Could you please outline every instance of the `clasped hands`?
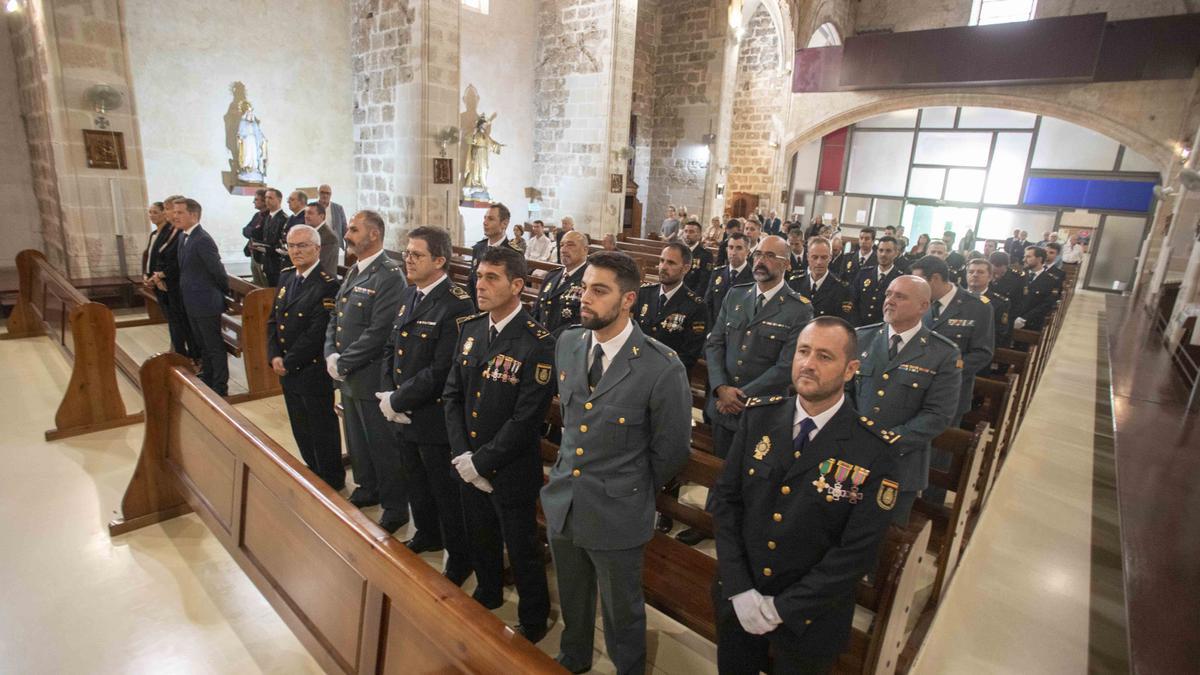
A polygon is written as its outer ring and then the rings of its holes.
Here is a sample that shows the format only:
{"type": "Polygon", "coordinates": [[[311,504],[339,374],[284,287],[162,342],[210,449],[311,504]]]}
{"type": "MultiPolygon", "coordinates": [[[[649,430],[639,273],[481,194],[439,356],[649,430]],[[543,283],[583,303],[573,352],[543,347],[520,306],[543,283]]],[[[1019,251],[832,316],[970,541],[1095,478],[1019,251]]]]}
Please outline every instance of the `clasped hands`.
{"type": "Polygon", "coordinates": [[[763,596],[755,589],[751,589],[735,595],[730,598],[740,624],[746,632],[755,635],[762,635],[772,631],[783,622],[775,608],[774,601],[774,596],[763,596]]]}
{"type": "Polygon", "coordinates": [[[736,415],[741,413],[745,408],[746,394],[739,388],[729,385],[720,385],[715,392],[717,398],[715,405],[718,412],[728,415],[736,415]]]}
{"type": "Polygon", "coordinates": [[[493,487],[490,482],[479,474],[474,464],[472,457],[473,452],[468,452],[455,457],[451,461],[453,466],[458,472],[461,479],[465,482],[473,485],[480,490],[487,493],[493,492],[493,487]]]}

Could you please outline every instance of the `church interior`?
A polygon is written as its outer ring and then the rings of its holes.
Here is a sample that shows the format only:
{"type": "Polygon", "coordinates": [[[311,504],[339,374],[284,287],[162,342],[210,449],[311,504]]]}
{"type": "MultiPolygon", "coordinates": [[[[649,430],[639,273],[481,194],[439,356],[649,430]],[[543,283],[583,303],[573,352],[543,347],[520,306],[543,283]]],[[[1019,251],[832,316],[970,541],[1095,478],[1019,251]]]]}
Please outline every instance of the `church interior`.
{"type": "MultiPolygon", "coordinates": [[[[501,202],[507,237],[516,225],[529,276],[519,300],[537,306],[553,273],[567,277],[566,231],[582,232],[586,253],[626,252],[647,282],[657,282],[667,240],[726,256],[728,222],[782,237],[831,236],[835,261],[889,234],[914,261],[939,239],[964,262],[1016,247],[1011,264],[1054,243],[1066,279],[1043,326],[1019,326],[976,378],[974,407],[931,443],[954,460],[928,472],[943,501],[920,497],[907,527],[892,526],[857,589],[848,640],[830,671],[793,670],[777,652],[770,672],[905,673],[1189,673],[1200,663],[1200,492],[1188,477],[1200,472],[1200,158],[1200,0],[208,0],[6,0],[0,35],[0,197],[0,302],[6,322],[0,353],[12,386],[0,388],[9,469],[0,478],[0,575],[8,589],[0,606],[0,673],[554,673],[565,627],[547,509],[537,508],[551,604],[548,634],[534,641],[514,632],[519,592],[507,576],[502,606],[489,609],[442,575],[443,551],[411,552],[416,522],[381,530],[382,507],[359,508],[310,470],[271,355],[283,285],[264,281],[248,238],[264,187],[301,202],[276,206],[304,223],[311,204],[344,212],[339,241],[364,210],[382,217],[381,248],[395,263],[412,265],[410,232],[427,225],[449,232],[448,279],[471,290],[495,236],[488,222],[501,202]],[[228,277],[213,325],[228,361],[228,396],[221,396],[173,349],[168,309],[146,279],[157,228],[146,213],[170,194],[194,200],[228,277]],[[555,244],[549,258],[533,261],[532,223],[555,244]],[[698,246],[681,234],[694,221],[705,238],[698,246]]],[[[693,400],[691,453],[680,476],[648,502],[675,522],[649,539],[641,569],[646,618],[645,673],[721,673],[712,595],[722,541],[709,506],[725,463],[705,402],[716,397],[700,367],[687,369],[693,400]],[[680,544],[684,527],[708,533],[698,545],[680,544]]],[[[596,622],[593,673],[632,672],[608,652],[608,614],[596,622]]],[[[550,429],[539,441],[548,482],[563,436],[550,429]]],[[[335,277],[360,279],[351,251],[341,241],[335,277]]],[[[543,422],[561,432],[568,402],[558,397],[543,422]]],[[[350,415],[344,387],[335,411],[350,415]]],[[[297,245],[284,234],[279,256],[297,245]]]]}

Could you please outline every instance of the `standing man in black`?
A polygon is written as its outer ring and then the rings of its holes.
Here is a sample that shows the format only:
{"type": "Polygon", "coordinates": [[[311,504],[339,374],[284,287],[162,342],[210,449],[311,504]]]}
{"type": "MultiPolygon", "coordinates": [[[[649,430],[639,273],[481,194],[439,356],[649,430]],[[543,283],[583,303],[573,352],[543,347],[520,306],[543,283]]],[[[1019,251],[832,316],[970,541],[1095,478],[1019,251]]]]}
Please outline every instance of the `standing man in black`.
{"type": "Polygon", "coordinates": [[[475,311],[467,292],[446,276],[452,249],[451,238],[445,230],[428,226],[415,228],[409,234],[405,256],[409,286],[403,291],[399,310],[386,345],[382,374],[383,390],[377,394],[382,415],[391,421],[396,443],[405,470],[412,515],[417,532],[405,545],[415,553],[445,549],[449,555],[443,574],[459,585],[472,573],[457,473],[453,470],[442,396],[448,374],[454,362],[459,323],[475,311]]]}
{"type": "Polygon", "coordinates": [[[659,340],[675,351],[687,371],[702,357],[708,330],[708,314],[702,298],[684,284],[684,271],[691,268],[690,250],[683,243],[673,242],[661,250],[658,268],[659,283],[648,283],[641,286],[633,309],[635,317],[644,334],[659,340]]]}
{"type": "Polygon", "coordinates": [[[391,331],[406,283],[401,265],[389,258],[383,248],[385,225],[382,215],[365,209],[355,215],[348,226],[345,238],[348,252],[356,256],[356,263],[349,269],[337,295],[336,309],[327,329],[324,350],[327,371],[340,384],[344,429],[355,482],[358,486],[349,500],[361,509],[378,503],[384,508],[379,525],[392,533],[408,522],[408,500],[402,463],[394,442],[394,434],[380,410],[376,393],[381,389],[381,373],[385,343],[391,331]]]}
{"type": "Polygon", "coordinates": [[[261,188],[255,191],[254,204],[255,213],[247,224],[243,227],[242,234],[248,240],[243,252],[251,261],[251,271],[254,284],[261,286],[267,286],[264,270],[264,262],[266,246],[264,242],[265,228],[269,215],[266,199],[267,189],[261,188]]]}
{"type": "MultiPolygon", "coordinates": [[[[288,198],[288,207],[291,213],[286,223],[286,228],[289,229],[294,225],[305,224],[305,209],[308,203],[308,197],[306,193],[297,189],[291,193],[288,198]]],[[[286,242],[286,231],[282,233],[282,237],[286,242]]]]}
{"type": "Polygon", "coordinates": [[[192,335],[196,340],[201,360],[200,379],[222,397],[228,395],[228,372],[227,357],[220,328],[221,316],[225,309],[225,295],[229,292],[227,275],[214,240],[200,225],[202,207],[196,200],[184,198],[175,201],[174,206],[176,228],[180,228],[179,260],[182,300],[187,312],[192,335]]]}
{"type": "Polygon", "coordinates": [[[564,328],[579,323],[580,300],[582,293],[582,278],[587,266],[588,245],[586,235],[572,230],[563,235],[559,247],[563,268],[550,272],[543,281],[533,313],[534,319],[543,325],[545,329],[556,335],[564,328]]]}
{"type": "Polygon", "coordinates": [[[1057,304],[1059,297],[1060,279],[1047,271],[1045,249],[1035,246],[1029,246],[1025,249],[1024,258],[1026,273],[1026,282],[1018,299],[1013,301],[1014,308],[1011,312],[1017,316],[1013,321],[1014,329],[1025,329],[1038,332],[1043,328],[1047,317],[1057,304]]]}
{"type": "Polygon", "coordinates": [[[842,266],[836,271],[843,279],[855,279],[860,271],[868,267],[878,266],[878,259],[874,250],[876,231],[870,227],[860,229],[858,236],[859,246],[858,250],[848,256],[841,261],[842,266]]]}
{"type": "Polygon", "coordinates": [[[753,280],[752,266],[748,264],[749,248],[746,238],[738,231],[729,235],[723,246],[728,255],[728,264],[720,267],[714,271],[703,299],[710,317],[717,317],[725,296],[733,286],[748,283],[753,280]]]}
{"type": "Polygon", "coordinates": [[[854,325],[859,327],[883,321],[883,307],[886,291],[892,281],[903,274],[894,264],[898,251],[896,239],[889,237],[881,237],[878,243],[876,253],[878,265],[861,270],[852,285],[856,313],[854,325]]]}
{"type": "Polygon", "coordinates": [[[699,221],[691,217],[682,227],[682,242],[690,251],[691,262],[683,281],[684,285],[698,295],[702,297],[707,289],[714,267],[714,256],[702,243],[702,229],[699,221]]]}
{"type": "Polygon", "coordinates": [[[268,187],[265,198],[267,213],[262,231],[263,255],[263,272],[267,285],[271,287],[277,286],[280,272],[284,264],[279,249],[285,245],[288,216],[283,212],[282,205],[283,196],[280,190],[268,187]]]}
{"type": "Polygon", "coordinates": [[[483,218],[483,228],[485,237],[473,245],[471,267],[468,278],[467,289],[471,298],[475,299],[476,275],[476,269],[485,251],[491,248],[507,247],[520,253],[521,251],[516,243],[506,239],[505,235],[511,215],[509,209],[502,203],[498,202],[489,207],[483,218]]]}
{"type": "Polygon", "coordinates": [[[518,625],[513,629],[536,644],[548,631],[550,601],[536,519],[538,493],[543,481],[539,433],[554,390],[554,338],[523,309],[520,300],[526,274],[526,262],[521,253],[503,246],[484,251],[478,265],[478,306],[483,312],[463,322],[443,396],[447,431],[454,458],[452,463],[461,479],[462,501],[472,560],[478,585],[473,598],[491,610],[503,605],[503,552],[506,547],[519,596],[518,625]]]}
{"type": "Polygon", "coordinates": [[[289,232],[286,245],[293,266],[283,270],[268,326],[267,348],[270,365],[279,377],[293,434],[305,465],[335,490],[341,490],[346,482],[341,453],[341,438],[334,406],[334,384],[324,366],[323,351],[326,331],[338,289],[337,279],[320,269],[321,242],[317,231],[310,226],[294,226],[289,232]]]}
{"type": "Polygon", "coordinates": [[[807,242],[809,265],[807,271],[792,275],[788,281],[792,289],[809,299],[812,304],[814,316],[834,316],[850,321],[854,314],[853,295],[848,283],[828,270],[832,248],[829,241],[821,237],[812,237],[807,242]]]}
{"type": "Polygon", "coordinates": [[[174,202],[180,196],[173,196],[162,202],[156,203],[163,223],[152,240],[148,254],[146,286],[153,290],[162,313],[167,320],[172,350],[195,361],[200,356],[192,337],[179,283],[180,274],[178,248],[180,237],[180,230],[174,226],[174,202]]]}

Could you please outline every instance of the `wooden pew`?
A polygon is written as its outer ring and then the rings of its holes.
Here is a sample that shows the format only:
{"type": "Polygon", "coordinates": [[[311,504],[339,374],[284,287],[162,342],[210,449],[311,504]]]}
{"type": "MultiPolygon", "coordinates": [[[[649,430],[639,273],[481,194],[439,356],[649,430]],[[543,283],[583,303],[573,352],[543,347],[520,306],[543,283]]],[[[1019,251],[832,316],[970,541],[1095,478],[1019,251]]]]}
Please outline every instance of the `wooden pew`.
{"type": "Polygon", "coordinates": [[[351,505],[225,401],[217,397],[191,374],[185,358],[170,353],[149,360],[140,373],[149,411],[141,456],[122,503],[123,517],[109,525],[112,537],[194,510],[326,672],[346,674],[464,672],[562,673],[560,666],[529,642],[511,632],[503,623],[351,505]]]}
{"type": "Polygon", "coordinates": [[[71,376],[55,416],[55,428],[44,432],[48,441],[139,422],[142,418],[141,413],[127,414],[116,380],[117,356],[131,360],[115,343],[116,324],[111,310],[101,303],[89,301],[62,273],[52,267],[40,251],[23,249],[16,257],[19,280],[19,297],[8,322],[8,333],[2,337],[9,339],[48,335],[61,347],[72,362],[71,376]]]}
{"type": "Polygon", "coordinates": [[[1010,427],[1014,422],[1012,416],[1015,400],[1014,394],[1019,380],[1019,375],[1009,374],[1002,380],[976,376],[974,393],[975,405],[964,417],[962,428],[969,429],[980,423],[988,423],[989,431],[987,441],[975,480],[975,500],[970,506],[966,534],[968,540],[994,482],[1001,454],[1007,452],[1010,435],[1010,427]]]}

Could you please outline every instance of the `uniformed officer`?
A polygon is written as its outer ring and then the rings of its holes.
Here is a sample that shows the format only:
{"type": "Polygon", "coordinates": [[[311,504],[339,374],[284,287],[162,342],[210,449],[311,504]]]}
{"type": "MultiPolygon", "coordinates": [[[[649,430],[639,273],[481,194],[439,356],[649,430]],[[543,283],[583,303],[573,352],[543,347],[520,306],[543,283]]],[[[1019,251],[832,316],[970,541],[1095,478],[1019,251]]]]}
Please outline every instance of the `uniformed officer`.
{"type": "Polygon", "coordinates": [[[478,304],[482,311],[462,323],[443,397],[448,435],[459,477],[471,558],[478,585],[472,597],[491,610],[503,605],[503,554],[506,547],[519,596],[518,625],[513,629],[535,643],[546,635],[550,603],[536,520],[537,497],[543,480],[539,433],[554,390],[554,338],[523,309],[520,300],[526,274],[525,257],[505,246],[486,250],[479,261],[478,304]]]}
{"type": "Polygon", "coordinates": [[[749,246],[746,237],[737,231],[730,234],[724,244],[729,263],[715,270],[712,276],[704,296],[704,301],[710,317],[715,317],[721,308],[725,296],[733,286],[750,282],[753,278],[752,267],[748,264],[749,246]]]}
{"type": "Polygon", "coordinates": [[[682,239],[691,254],[691,262],[682,283],[697,295],[702,297],[706,291],[714,269],[714,255],[702,244],[702,229],[698,220],[692,218],[683,224],[682,239]]]}
{"type": "Polygon", "coordinates": [[[790,272],[790,276],[797,277],[806,271],[808,267],[806,245],[803,228],[798,225],[790,227],[787,233],[787,240],[790,251],[789,255],[791,267],[790,272]]]}
{"type": "Polygon", "coordinates": [[[876,231],[870,227],[864,227],[859,231],[858,238],[859,246],[857,250],[846,256],[837,272],[843,279],[855,279],[860,271],[868,267],[878,266],[878,259],[874,250],[876,231]]]}
{"type": "MultiPolygon", "coordinates": [[[[732,234],[743,234],[742,221],[736,218],[732,218],[725,223],[723,237],[718,247],[718,253],[716,263],[717,268],[729,264],[727,245],[732,234]]],[[[748,241],[746,245],[748,252],[749,248],[748,241]]]]}
{"type": "Polygon", "coordinates": [[[459,585],[472,573],[457,474],[453,469],[441,393],[454,360],[459,319],[473,314],[474,306],[467,292],[447,277],[447,265],[453,250],[449,234],[441,228],[422,226],[409,232],[405,256],[409,286],[403,292],[399,310],[387,342],[382,370],[382,391],[377,394],[381,411],[390,421],[407,479],[408,492],[416,533],[405,545],[415,553],[445,549],[448,556],[443,574],[459,585]]]}
{"type": "Polygon", "coordinates": [[[788,281],[791,288],[810,300],[813,306],[814,316],[835,316],[850,321],[854,314],[853,294],[848,283],[828,270],[828,264],[831,257],[832,246],[828,240],[821,237],[813,237],[807,242],[809,266],[806,272],[793,269],[788,281]]]}
{"type": "Polygon", "coordinates": [[[326,330],[338,291],[337,280],[319,268],[320,235],[314,228],[301,224],[292,228],[287,235],[286,249],[294,266],[283,270],[268,325],[267,353],[271,367],[279,377],[293,434],[305,464],[334,490],[341,490],[346,482],[341,455],[341,438],[334,406],[334,385],[322,362],[326,330]]]}
{"type": "Polygon", "coordinates": [[[889,446],[896,439],[889,431],[856,411],[842,391],[859,367],[855,330],[843,319],[826,316],[812,320],[800,334],[790,370],[797,396],[773,395],[749,399],[721,477],[715,488],[714,518],[717,535],[718,577],[713,589],[717,623],[718,671],[730,674],[767,672],[769,652],[774,651],[774,673],[827,673],[848,641],[859,580],[872,569],[898,497],[897,457],[889,446]]]}
{"type": "Polygon", "coordinates": [[[1009,346],[1011,342],[1011,329],[1009,313],[1009,300],[990,288],[992,269],[990,262],[982,258],[975,258],[968,262],[966,268],[967,291],[981,299],[986,299],[986,304],[993,310],[993,326],[995,338],[994,345],[996,349],[1009,346]]]}
{"type": "Polygon", "coordinates": [[[950,251],[945,241],[939,240],[932,240],[927,247],[927,255],[932,256],[946,262],[949,270],[950,278],[950,282],[961,287],[965,287],[965,259],[961,265],[950,264],[952,260],[961,260],[964,258],[960,254],[950,251]]]}
{"type": "Polygon", "coordinates": [[[579,323],[579,306],[582,293],[582,279],[587,265],[588,245],[586,236],[580,232],[572,230],[564,234],[558,248],[564,266],[547,274],[543,282],[532,316],[554,335],[559,334],[565,327],[579,323]]]}
{"type": "Polygon", "coordinates": [[[1062,268],[1061,253],[1062,245],[1057,242],[1048,242],[1043,247],[1047,255],[1046,262],[1046,271],[1056,278],[1060,295],[1066,277],[1066,273],[1062,268]]]}
{"type": "Polygon", "coordinates": [[[1013,321],[1014,329],[1041,330],[1049,313],[1057,304],[1060,295],[1058,278],[1046,272],[1046,250],[1037,246],[1028,246],[1025,250],[1024,261],[1026,268],[1026,282],[1018,299],[1012,300],[1014,307],[1011,312],[1017,316],[1013,321]]]}
{"type": "Polygon", "coordinates": [[[876,250],[878,265],[874,267],[868,267],[860,271],[852,284],[853,298],[856,313],[853,325],[862,326],[877,323],[883,319],[883,307],[887,289],[892,281],[902,274],[894,264],[898,251],[896,239],[886,236],[879,239],[876,250]]]}
{"type": "Polygon", "coordinates": [[[620,674],[643,673],[646,667],[646,619],[642,585],[643,546],[653,535],[656,493],[686,464],[690,448],[691,398],[686,372],[673,350],[643,333],[631,319],[641,276],[638,266],[625,252],[607,251],[591,255],[582,302],[582,328],[571,328],[561,335],[556,350],[561,411],[564,425],[560,452],[540,496],[555,567],[564,627],[557,661],[573,673],[585,672],[592,665],[596,598],[598,584],[607,652],[620,674]]]}
{"type": "Polygon", "coordinates": [[[471,298],[475,299],[476,271],[477,265],[486,249],[506,246],[513,250],[521,252],[516,242],[508,240],[505,236],[511,215],[509,209],[502,203],[497,202],[489,207],[483,218],[483,226],[485,237],[477,242],[472,247],[472,258],[471,267],[468,278],[467,290],[471,298]]]}
{"type": "Polygon", "coordinates": [[[929,286],[921,277],[905,275],[891,282],[884,305],[884,323],[860,327],[857,331],[861,363],[853,385],[855,408],[870,419],[868,426],[879,426],[895,438],[894,445],[899,458],[898,481],[902,487],[893,514],[897,525],[905,525],[918,492],[927,486],[931,451],[931,441],[948,427],[958,408],[962,361],[955,343],[923,326],[922,318],[929,308],[931,297],[929,286]]]}
{"type": "Polygon", "coordinates": [[[644,333],[659,340],[675,351],[688,371],[703,355],[703,350],[708,331],[708,319],[707,310],[701,298],[683,283],[684,271],[691,268],[690,250],[683,244],[674,241],[661,251],[658,269],[659,283],[645,283],[639,291],[635,308],[637,322],[644,333]]]}
{"type": "MultiPolygon", "coordinates": [[[[787,245],[781,237],[773,236],[764,239],[752,259],[755,283],[737,286],[727,296],[713,325],[706,348],[709,394],[706,410],[712,424],[714,453],[723,460],[728,450],[747,399],[752,396],[784,394],[789,384],[789,367],[797,335],[814,314],[809,301],[788,287],[784,280],[789,265],[787,245]]],[[[703,540],[706,535],[689,527],[676,536],[681,542],[693,545],[703,540]]]]}
{"type": "Polygon", "coordinates": [[[327,328],[324,350],[328,372],[340,385],[345,436],[357,488],[349,500],[361,508],[380,503],[384,509],[379,524],[392,533],[408,522],[408,504],[402,464],[392,442],[393,433],[379,409],[375,394],[380,390],[380,375],[385,343],[392,327],[406,283],[401,265],[390,259],[383,249],[385,225],[382,215],[365,209],[354,216],[346,229],[347,252],[357,256],[357,262],[349,269],[336,297],[336,310],[327,328]]]}

